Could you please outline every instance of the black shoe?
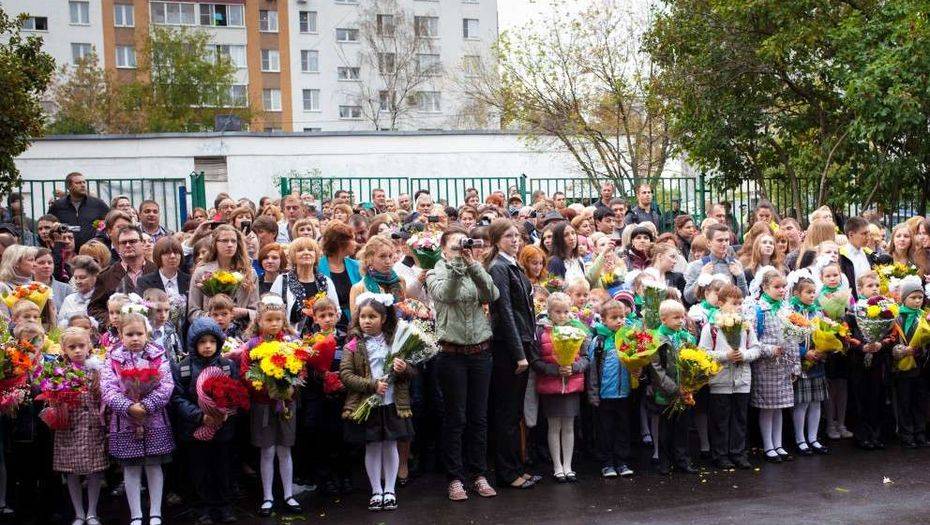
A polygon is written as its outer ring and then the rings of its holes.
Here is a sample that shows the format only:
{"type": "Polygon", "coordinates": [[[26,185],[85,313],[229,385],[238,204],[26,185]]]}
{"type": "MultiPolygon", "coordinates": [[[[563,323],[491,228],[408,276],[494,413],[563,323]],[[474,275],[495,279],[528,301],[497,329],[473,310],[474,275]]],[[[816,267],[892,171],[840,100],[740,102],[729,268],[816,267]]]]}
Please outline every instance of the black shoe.
{"type": "Polygon", "coordinates": [[[794,460],[794,457],[791,455],[781,447],[780,447],[775,450],[784,462],[789,462],[794,460]]]}
{"type": "Polygon", "coordinates": [[[237,522],[238,518],[231,508],[227,507],[224,507],[219,510],[219,520],[221,523],[228,524],[237,522]]]}
{"type": "Polygon", "coordinates": [[[715,468],[723,470],[728,470],[733,469],[737,466],[727,458],[717,458],[713,463],[715,468]]]}
{"type": "Polygon", "coordinates": [[[764,455],[765,461],[770,462],[768,463],[778,464],[783,462],[782,457],[773,449],[765,451],[764,455]],[[774,452],[774,455],[770,455],[769,452],[774,452]]]}
{"type": "Polygon", "coordinates": [[[908,449],[916,449],[917,445],[914,440],[908,439],[906,440],[902,440],[901,444],[903,448],[908,449]]]}
{"type": "Polygon", "coordinates": [[[323,488],[323,494],[326,496],[336,496],[340,493],[339,487],[337,483],[334,479],[329,479],[324,483],[323,488]]]}
{"type": "Polygon", "coordinates": [[[659,461],[658,465],[656,467],[656,472],[660,475],[667,476],[671,474],[672,469],[669,463],[663,461],[659,461]]]}
{"type": "Polygon", "coordinates": [[[868,451],[873,451],[877,448],[873,442],[866,440],[856,440],[856,446],[861,449],[868,451]]]}
{"type": "Polygon", "coordinates": [[[873,444],[876,450],[884,450],[887,448],[887,444],[884,442],[879,440],[875,440],[875,441],[871,443],[873,444]]]}
{"type": "Polygon", "coordinates": [[[203,514],[198,517],[194,523],[196,525],[213,525],[214,521],[209,514],[203,514]]]}
{"type": "Polygon", "coordinates": [[[810,446],[805,442],[801,442],[797,443],[798,451],[798,456],[806,457],[813,456],[814,453],[810,446]]]}
{"type": "Polygon", "coordinates": [[[698,473],[698,469],[694,467],[692,463],[690,461],[677,464],[675,469],[683,473],[690,474],[694,474],[698,473]]]}
{"type": "Polygon", "coordinates": [[[753,465],[745,457],[737,456],[732,460],[736,467],[737,468],[743,470],[748,470],[753,468],[753,465]]]}
{"type": "Polygon", "coordinates": [[[268,517],[272,515],[273,509],[273,500],[265,500],[260,507],[257,514],[261,517],[268,517]],[[271,504],[266,507],[265,504],[271,504]]]}
{"type": "Polygon", "coordinates": [[[706,461],[711,460],[712,456],[710,451],[705,451],[701,450],[699,454],[699,458],[706,461]]]}
{"type": "Polygon", "coordinates": [[[354,490],[354,486],[351,478],[347,477],[342,479],[340,485],[340,490],[342,494],[351,494],[354,490]]]}
{"type": "Polygon", "coordinates": [[[299,502],[294,498],[292,497],[285,500],[284,505],[284,510],[291,514],[302,514],[303,510],[299,502]]]}
{"type": "Polygon", "coordinates": [[[810,444],[812,449],[816,454],[823,455],[829,455],[829,449],[817,441],[810,444]]]}

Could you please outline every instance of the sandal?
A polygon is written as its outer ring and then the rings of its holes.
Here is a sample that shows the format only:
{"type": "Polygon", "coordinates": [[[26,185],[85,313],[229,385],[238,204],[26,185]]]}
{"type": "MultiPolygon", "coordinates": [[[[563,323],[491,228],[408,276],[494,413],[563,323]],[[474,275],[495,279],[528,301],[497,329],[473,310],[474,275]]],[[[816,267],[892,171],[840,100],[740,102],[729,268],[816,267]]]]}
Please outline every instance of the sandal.
{"type": "Polygon", "coordinates": [[[369,501],[368,506],[368,510],[373,511],[381,511],[383,507],[383,494],[377,493],[372,495],[369,501]]]}
{"type": "Polygon", "coordinates": [[[153,515],[149,517],[149,525],[162,525],[163,523],[162,517],[159,515],[153,515]],[[152,521],[154,520],[158,520],[157,524],[152,521]]]}
{"type": "Polygon", "coordinates": [[[397,503],[395,495],[393,492],[385,492],[383,495],[383,501],[382,510],[388,511],[392,511],[397,509],[397,503]]]}
{"type": "Polygon", "coordinates": [[[272,515],[274,503],[273,500],[264,500],[258,512],[258,516],[263,517],[268,517],[272,515]],[[266,503],[268,505],[266,508],[266,503]]]}

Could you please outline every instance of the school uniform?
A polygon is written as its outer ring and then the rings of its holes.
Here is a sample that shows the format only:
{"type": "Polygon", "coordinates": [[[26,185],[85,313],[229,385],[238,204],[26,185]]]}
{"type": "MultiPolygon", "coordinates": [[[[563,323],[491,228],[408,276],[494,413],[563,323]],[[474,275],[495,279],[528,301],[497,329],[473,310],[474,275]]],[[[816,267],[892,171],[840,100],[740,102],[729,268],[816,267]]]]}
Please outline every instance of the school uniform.
{"type": "MultiPolygon", "coordinates": [[[[902,362],[905,358],[901,352],[905,344],[898,344],[892,351],[894,361],[892,369],[892,378],[897,417],[898,435],[903,445],[909,447],[913,445],[925,446],[927,442],[926,435],[926,417],[924,405],[927,397],[927,387],[921,376],[922,365],[926,363],[926,352],[922,349],[918,349],[915,356],[916,366],[908,370],[902,370],[902,362]]],[[[917,322],[906,324],[903,316],[899,316],[897,322],[901,328],[905,341],[910,340],[917,328],[917,322]]]]}
{"type": "Polygon", "coordinates": [[[685,344],[695,344],[693,336],[685,330],[673,331],[662,325],[658,331],[661,346],[654,356],[650,369],[650,375],[652,382],[652,401],[661,408],[659,414],[659,468],[661,473],[667,473],[673,465],[680,470],[687,473],[695,472],[690,459],[688,444],[689,431],[693,418],[693,407],[685,407],[681,410],[673,411],[665,408],[675,401],[680,389],[677,364],[679,351],[685,344]]]}
{"type": "Polygon", "coordinates": [[[886,440],[883,436],[883,427],[892,410],[888,400],[891,368],[891,344],[884,344],[879,351],[870,354],[863,352],[865,341],[855,315],[847,314],[846,321],[850,327],[850,336],[862,343],[850,346],[850,378],[853,403],[857,417],[853,431],[856,442],[860,447],[866,449],[883,448],[886,440]]]}
{"type": "Polygon", "coordinates": [[[752,363],[752,378],[750,402],[751,406],[761,409],[777,409],[793,407],[795,403],[793,384],[793,376],[800,375],[800,364],[797,345],[786,344],[781,321],[776,310],[767,301],[762,300],[750,310],[761,356],[752,363]],[[783,352],[778,358],[773,355],[775,347],[781,347],[783,352]]]}
{"type": "Polygon", "coordinates": [[[587,371],[587,395],[589,403],[593,406],[597,429],[597,454],[602,466],[616,468],[629,462],[631,457],[631,429],[630,425],[631,403],[631,381],[629,372],[618,358],[614,341],[615,333],[602,324],[596,324],[594,328],[594,337],[590,344],[588,351],[591,363],[587,371]]]}

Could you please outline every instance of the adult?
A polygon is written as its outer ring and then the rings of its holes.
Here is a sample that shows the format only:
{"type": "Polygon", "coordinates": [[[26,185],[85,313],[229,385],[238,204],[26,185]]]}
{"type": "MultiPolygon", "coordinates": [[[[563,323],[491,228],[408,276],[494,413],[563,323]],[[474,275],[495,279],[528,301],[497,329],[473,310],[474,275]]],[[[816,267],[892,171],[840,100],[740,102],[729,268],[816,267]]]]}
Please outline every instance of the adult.
{"type": "Polygon", "coordinates": [[[735,245],[737,242],[737,238],[738,226],[734,217],[729,212],[729,203],[723,202],[712,205],[707,215],[708,218],[713,218],[720,224],[728,226],[730,230],[730,245],[735,245]]]}
{"type": "Polygon", "coordinates": [[[399,209],[409,212],[411,211],[411,200],[410,195],[406,193],[403,193],[398,196],[397,201],[397,205],[399,209]]]}
{"type": "Polygon", "coordinates": [[[798,249],[802,241],[803,232],[798,221],[790,217],[785,217],[779,223],[778,232],[782,232],[786,235],[788,242],[788,248],[787,253],[798,249]]]}
{"type": "Polygon", "coordinates": [[[55,267],[54,260],[51,250],[44,248],[38,248],[36,253],[33,280],[46,285],[52,290],[52,301],[55,305],[56,311],[59,310],[65,298],[74,292],[74,288],[69,284],[54,279],[53,275],[55,267]]]}
{"type": "MultiPolygon", "coordinates": [[[[34,273],[37,248],[23,245],[13,245],[6,248],[0,258],[0,293],[8,294],[17,286],[29,284],[34,273]]],[[[10,311],[5,302],[0,302],[0,310],[6,318],[10,318],[10,311]]]]}
{"type": "Polygon", "coordinates": [[[626,225],[638,224],[642,222],[650,222],[658,227],[661,223],[661,214],[658,208],[653,201],[653,192],[651,186],[647,183],[640,183],[636,189],[636,204],[627,211],[625,221],[626,225]]]}
{"type": "Polygon", "coordinates": [[[432,197],[429,193],[420,193],[415,200],[415,211],[422,217],[428,217],[431,213],[434,205],[432,197]]]}
{"type": "Polygon", "coordinates": [[[487,467],[487,420],[488,398],[492,369],[490,342],[492,335],[491,326],[482,306],[498,299],[499,294],[490,275],[474,257],[471,249],[461,247],[461,242],[468,237],[466,230],[453,226],[444,231],[440,239],[444,256],[426,276],[426,287],[436,313],[436,336],[442,351],[435,361],[445,409],[443,418],[442,439],[443,462],[450,480],[447,492],[450,500],[457,501],[467,499],[466,482],[481,496],[490,497],[497,494],[486,479],[487,467]]]}
{"type": "Polygon", "coordinates": [[[520,238],[520,231],[510,220],[497,219],[488,227],[491,249],[485,261],[485,265],[499,293],[497,298],[490,305],[492,335],[491,342],[492,364],[490,398],[491,416],[495,441],[495,469],[498,483],[524,490],[533,487],[541,478],[528,473],[521,456],[520,424],[527,382],[528,355],[530,346],[536,344],[534,306],[531,284],[516,260],[520,238]]]}
{"type": "Polygon", "coordinates": [[[697,233],[693,217],[689,215],[680,215],[675,217],[673,226],[676,244],[680,252],[686,259],[690,259],[691,245],[694,237],[697,233]]]}
{"type": "Polygon", "coordinates": [[[836,229],[832,222],[824,220],[818,220],[810,223],[806,231],[803,241],[798,249],[788,254],[785,261],[787,267],[790,270],[798,269],[800,261],[804,258],[804,254],[808,252],[816,252],[819,245],[825,241],[836,241],[836,229]]]}
{"type": "Polygon", "coordinates": [[[554,193],[552,197],[553,205],[556,210],[560,211],[566,208],[567,204],[566,203],[566,196],[564,192],[559,191],[554,193]]]}
{"type": "Polygon", "coordinates": [[[119,250],[116,237],[121,230],[125,227],[133,224],[132,217],[127,213],[117,210],[111,210],[103,220],[103,229],[97,233],[94,239],[104,244],[110,251],[111,261],[117,261],[120,259],[119,250]]]}
{"type": "Polygon", "coordinates": [[[914,236],[913,244],[915,262],[921,270],[925,282],[930,282],[930,220],[920,217],[913,228],[914,236]]]}
{"type": "MultiPolygon", "coordinates": [[[[585,237],[589,237],[596,231],[591,213],[582,213],[575,216],[571,221],[572,226],[578,235],[585,237]]],[[[558,213],[557,211],[552,213],[558,213]]],[[[543,225],[539,226],[543,228],[543,225]]]]}
{"type": "Polygon", "coordinates": [[[595,224],[596,231],[598,231],[607,235],[613,235],[615,228],[615,216],[612,210],[605,208],[596,208],[593,215],[595,224]]]}
{"type": "Polygon", "coordinates": [[[75,234],[75,244],[78,249],[87,241],[93,237],[95,230],[93,226],[94,221],[103,219],[110,210],[106,203],[98,198],[88,195],[86,178],[80,172],[73,172],[66,175],[65,184],[68,194],[52,202],[49,208],[48,213],[57,217],[59,222],[69,225],[75,234]]]}
{"type": "Polygon", "coordinates": [[[731,282],[739,287],[744,295],[748,295],[749,291],[742,264],[732,255],[730,248],[731,231],[726,225],[717,223],[708,226],[707,231],[709,254],[689,264],[685,278],[686,282],[684,298],[687,303],[693,304],[699,301],[695,295],[698,279],[702,273],[712,275],[718,273],[729,277],[731,282]]]}
{"type": "Polygon", "coordinates": [[[135,212],[130,197],[126,195],[119,195],[115,196],[111,199],[110,208],[112,210],[118,210],[128,214],[134,214],[135,212]]]}
{"type": "Polygon", "coordinates": [[[0,222],[5,223],[15,223],[19,225],[21,232],[31,232],[36,230],[36,222],[31,218],[26,215],[23,206],[23,197],[21,193],[13,192],[8,195],[7,200],[7,207],[3,212],[0,222]]]}
{"type": "Polygon", "coordinates": [[[282,198],[282,203],[284,215],[284,220],[278,223],[278,236],[276,240],[279,244],[286,244],[291,241],[291,237],[290,233],[291,229],[297,221],[303,218],[303,206],[298,196],[294,195],[289,195],[282,198]]]}
{"type": "Polygon", "coordinates": [[[744,236],[744,242],[736,255],[744,266],[747,264],[756,239],[763,235],[772,235],[773,231],[770,222],[759,221],[752,224],[750,228],[744,236]]]}
{"type": "Polygon", "coordinates": [[[157,267],[152,263],[145,260],[141,247],[142,231],[137,225],[127,225],[120,229],[115,238],[120,259],[115,261],[99,274],[95,291],[88,307],[88,314],[96,319],[100,326],[108,326],[108,320],[107,301],[114,292],[127,293],[137,293],[136,287],[138,278],[145,274],[156,271],[157,267]]]}
{"type": "Polygon", "coordinates": [[[650,254],[651,262],[649,268],[651,273],[654,273],[659,278],[659,282],[665,284],[667,287],[677,289],[680,294],[684,295],[685,281],[683,274],[674,271],[675,267],[678,262],[679,254],[676,247],[671,242],[662,242],[653,244],[650,250],[650,254]]]}
{"type": "Polygon", "coordinates": [[[610,201],[609,205],[614,215],[614,227],[616,232],[622,232],[626,224],[626,216],[629,210],[628,204],[624,198],[616,197],[610,201]]]}
{"type": "Polygon", "coordinates": [[[165,228],[160,224],[161,217],[160,206],[155,200],[145,200],[140,204],[138,213],[140,225],[142,226],[143,232],[150,235],[154,244],[161,238],[173,233],[165,228]]]}
{"type": "Polygon", "coordinates": [[[381,235],[377,235],[370,238],[360,253],[362,280],[351,287],[349,301],[352,309],[354,309],[358,295],[365,292],[381,294],[391,294],[396,302],[403,301],[406,297],[407,284],[393,268],[396,258],[396,248],[391,238],[381,235]]]}
{"type": "Polygon", "coordinates": [[[264,246],[258,251],[257,261],[259,265],[260,271],[256,270],[259,276],[259,292],[260,296],[271,291],[272,285],[279,275],[287,271],[288,265],[287,256],[284,247],[276,243],[272,243],[264,246]]]}
{"type": "Polygon", "coordinates": [[[368,220],[363,215],[355,214],[349,218],[348,223],[351,228],[352,228],[357,246],[362,246],[366,244],[369,238],[368,231],[368,220]]]}
{"type": "Polygon", "coordinates": [[[624,244],[621,254],[628,270],[643,270],[650,266],[652,262],[651,255],[651,249],[656,237],[654,231],[645,223],[635,225],[629,229],[629,241],[624,244]]]}
{"type": "Polygon", "coordinates": [[[64,327],[68,325],[70,319],[76,315],[87,315],[87,309],[94,292],[101,268],[91,256],[79,255],[73,258],[70,263],[73,282],[76,290],[64,298],[62,304],[57,313],[59,326],[64,327]]]}
{"type": "Polygon", "coordinates": [[[386,192],[380,188],[376,188],[371,191],[371,201],[374,206],[374,209],[377,215],[388,211],[387,206],[387,199],[386,192]]]}
{"type": "Polygon", "coordinates": [[[844,231],[849,243],[840,249],[840,264],[842,272],[847,278],[854,297],[858,298],[856,285],[858,277],[870,271],[872,266],[876,264],[877,260],[874,252],[866,247],[870,239],[869,224],[866,220],[860,217],[851,217],[845,222],[844,231]]]}
{"type": "Polygon", "coordinates": [[[259,297],[257,277],[247,253],[244,236],[229,224],[223,224],[214,229],[204,261],[196,267],[191,276],[191,285],[188,297],[188,317],[190,321],[207,315],[207,303],[200,284],[206,274],[219,271],[238,272],[244,277],[232,298],[235,304],[233,312],[234,318],[246,321],[255,315],[259,297]]]}
{"type": "Polygon", "coordinates": [[[915,264],[913,235],[910,228],[907,223],[901,223],[892,228],[891,239],[891,243],[889,247],[889,253],[892,257],[894,263],[909,264],[915,264]]]}
{"type": "Polygon", "coordinates": [[[763,267],[770,266],[784,273],[786,269],[781,255],[776,248],[776,241],[774,236],[770,234],[765,233],[756,237],[749,253],[745,260],[741,261],[745,269],[746,282],[752,282],[757,271],[763,267]]]}
{"type": "Polygon", "coordinates": [[[324,231],[321,244],[323,257],[320,257],[318,270],[323,275],[329,277],[334,284],[342,311],[340,319],[340,327],[346,329],[350,316],[350,293],[352,286],[362,280],[359,262],[352,257],[357,250],[353,230],[345,223],[331,222],[324,231]]]}
{"type": "Polygon", "coordinates": [[[674,197],[670,199],[671,204],[671,208],[662,213],[662,223],[660,226],[663,232],[675,231],[675,219],[680,216],[687,215],[681,208],[681,199],[677,197],[674,197]]]}
{"type": "Polygon", "coordinates": [[[230,213],[238,207],[237,203],[228,194],[220,193],[214,201],[216,213],[213,220],[228,222],[229,220],[230,213]]]}
{"type": "Polygon", "coordinates": [[[47,214],[40,217],[37,222],[36,229],[38,239],[37,246],[43,246],[52,249],[54,241],[51,235],[52,230],[60,223],[58,218],[55,215],[47,214]]]}
{"type": "Polygon", "coordinates": [[[341,189],[334,192],[333,197],[333,204],[346,204],[351,206],[352,200],[350,191],[345,190],[341,189]]]}
{"type": "Polygon", "coordinates": [[[137,289],[142,292],[150,288],[156,288],[165,292],[170,296],[178,296],[186,298],[189,294],[191,278],[189,274],[181,271],[181,267],[184,255],[181,243],[175,238],[169,236],[158,239],[153,250],[153,261],[158,271],[142,275],[137,282],[137,289]]]}
{"type": "Polygon", "coordinates": [[[610,210],[610,203],[614,196],[614,185],[610,182],[605,182],[601,184],[599,195],[600,198],[594,204],[595,208],[605,208],[610,210]]]}
{"type": "Polygon", "coordinates": [[[302,334],[308,333],[311,327],[313,314],[312,310],[305,307],[305,301],[312,298],[322,292],[339,307],[339,299],[332,281],[318,271],[318,262],[321,257],[322,252],[317,242],[311,238],[301,237],[291,242],[288,248],[288,259],[291,263],[288,271],[279,275],[271,286],[271,292],[279,295],[284,299],[286,320],[297,333],[302,334]]]}
{"type": "Polygon", "coordinates": [[[549,260],[547,267],[549,274],[559,278],[567,283],[573,281],[585,278],[585,270],[578,246],[578,237],[573,227],[566,220],[556,224],[552,229],[552,240],[549,260]]]}
{"type": "Polygon", "coordinates": [[[262,215],[255,218],[251,226],[252,231],[258,239],[258,243],[259,249],[265,246],[276,242],[279,231],[279,227],[275,220],[268,216],[262,215]]]}
{"type": "Polygon", "coordinates": [[[749,219],[748,223],[751,227],[758,223],[762,223],[771,227],[778,224],[780,220],[774,207],[769,201],[763,199],[758,202],[749,219]]]}

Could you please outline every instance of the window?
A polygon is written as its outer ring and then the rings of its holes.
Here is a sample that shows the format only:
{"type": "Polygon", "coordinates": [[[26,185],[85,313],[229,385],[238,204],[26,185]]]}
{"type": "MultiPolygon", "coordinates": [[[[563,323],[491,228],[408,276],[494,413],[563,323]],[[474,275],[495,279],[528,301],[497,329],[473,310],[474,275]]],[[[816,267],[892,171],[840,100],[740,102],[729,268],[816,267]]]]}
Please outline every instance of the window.
{"type": "Polygon", "coordinates": [[[22,23],[22,29],[27,30],[44,31],[48,31],[48,21],[47,17],[29,17],[24,19],[22,23]]]}
{"type": "Polygon", "coordinates": [[[393,37],[395,32],[394,16],[387,14],[379,14],[377,17],[377,32],[379,36],[388,37],[393,37]]]}
{"type": "Polygon", "coordinates": [[[303,105],[303,111],[320,111],[320,89],[305,89],[302,91],[303,105]]]}
{"type": "Polygon", "coordinates": [[[322,130],[322,128],[316,127],[304,127],[303,130],[305,132],[321,132],[322,130]]]}
{"type": "Polygon", "coordinates": [[[347,120],[360,120],[362,115],[361,114],[361,106],[353,105],[340,105],[339,108],[339,118],[347,120]]]}
{"type": "Polygon", "coordinates": [[[93,51],[92,45],[89,43],[71,43],[72,58],[72,62],[76,63],[92,53],[93,51]]]}
{"type": "Polygon", "coordinates": [[[318,33],[317,24],[317,11],[299,11],[299,29],[301,33],[318,33]]]}
{"type": "Polygon", "coordinates": [[[479,37],[478,33],[479,29],[479,20],[475,19],[463,19],[463,37],[466,39],[478,39],[479,37]]]}
{"type": "Polygon", "coordinates": [[[319,52],[316,50],[301,50],[301,71],[307,73],[319,73],[319,52]]]}
{"type": "Polygon", "coordinates": [[[417,102],[417,107],[419,111],[426,112],[441,112],[441,106],[440,102],[442,93],[434,91],[422,91],[418,93],[417,102]]]}
{"type": "Polygon", "coordinates": [[[270,10],[259,10],[260,27],[260,31],[265,32],[270,32],[274,33],[278,32],[278,12],[270,10]]]}
{"type": "Polygon", "coordinates": [[[203,4],[199,4],[200,10],[200,25],[206,26],[229,27],[244,27],[244,6],[231,4],[203,4]]]}
{"type": "Polygon", "coordinates": [[[395,69],[395,53],[378,53],[378,68],[380,73],[385,74],[389,74],[394,73],[395,69]]]}
{"type": "Polygon", "coordinates": [[[397,106],[395,98],[393,91],[381,90],[379,93],[379,111],[391,111],[395,110],[397,106]]]}
{"type": "Polygon", "coordinates": [[[358,0],[335,0],[336,5],[337,4],[352,5],[358,4],[358,0]]]}
{"type": "Polygon", "coordinates": [[[215,45],[215,54],[218,56],[224,56],[236,67],[241,69],[247,67],[246,46],[242,45],[215,45]]]}
{"type": "Polygon", "coordinates": [[[341,28],[336,28],[336,42],[358,42],[359,38],[359,29],[341,28]]]}
{"type": "Polygon", "coordinates": [[[416,35],[423,38],[438,38],[439,34],[439,30],[438,26],[439,22],[439,17],[416,16],[414,20],[416,35]]]}
{"type": "Polygon", "coordinates": [[[267,111],[281,111],[281,93],[280,89],[263,89],[263,108],[267,111]]]}
{"type": "Polygon", "coordinates": [[[338,80],[343,81],[356,81],[360,79],[360,67],[337,67],[337,74],[338,80]]]}
{"type": "Polygon", "coordinates": [[[463,67],[464,71],[467,76],[475,76],[480,72],[481,68],[481,57],[477,55],[467,55],[463,57],[463,67]]]}
{"type": "Polygon", "coordinates": [[[134,46],[116,46],[116,62],[117,68],[136,68],[136,56],[134,46]]]}
{"type": "Polygon", "coordinates": [[[276,72],[280,71],[280,55],[278,50],[268,49],[261,49],[261,70],[264,72],[276,72]]]}
{"type": "Polygon", "coordinates": [[[196,25],[196,5],[191,3],[165,2],[151,2],[151,15],[153,24],[164,25],[196,25]]]}
{"type": "Polygon", "coordinates": [[[134,27],[134,6],[131,4],[114,4],[114,25],[117,27],[134,27]]]}
{"type": "Polygon", "coordinates": [[[229,93],[229,107],[247,107],[247,86],[243,85],[231,85],[229,93]]]}
{"type": "Polygon", "coordinates": [[[89,14],[89,1],[77,1],[73,0],[69,2],[70,24],[75,25],[90,25],[89,14]]]}
{"type": "Polygon", "coordinates": [[[426,75],[440,75],[442,67],[440,57],[438,54],[417,54],[417,72],[426,75]]]}

